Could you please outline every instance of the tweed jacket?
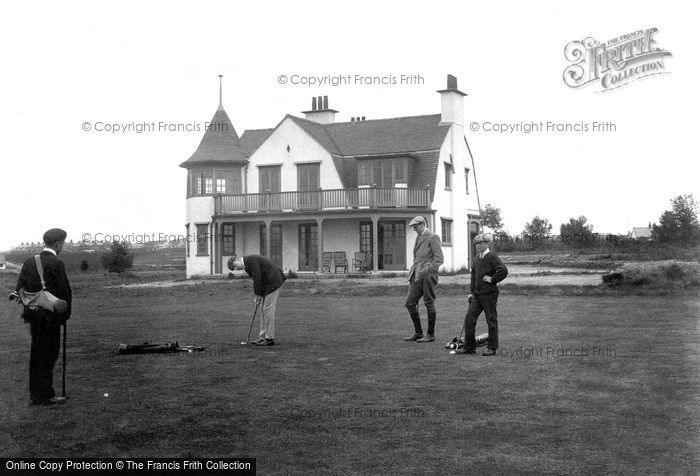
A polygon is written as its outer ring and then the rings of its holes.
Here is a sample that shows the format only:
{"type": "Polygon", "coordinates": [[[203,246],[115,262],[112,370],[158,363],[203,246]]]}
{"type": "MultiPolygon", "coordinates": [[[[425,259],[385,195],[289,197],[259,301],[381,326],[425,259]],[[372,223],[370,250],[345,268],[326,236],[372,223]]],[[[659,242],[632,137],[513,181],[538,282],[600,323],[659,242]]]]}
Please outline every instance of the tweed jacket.
{"type": "Polygon", "coordinates": [[[444,261],[441,245],[441,241],[438,235],[426,228],[421,235],[418,236],[414,247],[414,262],[409,272],[408,278],[409,282],[420,281],[428,276],[433,277],[437,282],[437,271],[444,261]]]}

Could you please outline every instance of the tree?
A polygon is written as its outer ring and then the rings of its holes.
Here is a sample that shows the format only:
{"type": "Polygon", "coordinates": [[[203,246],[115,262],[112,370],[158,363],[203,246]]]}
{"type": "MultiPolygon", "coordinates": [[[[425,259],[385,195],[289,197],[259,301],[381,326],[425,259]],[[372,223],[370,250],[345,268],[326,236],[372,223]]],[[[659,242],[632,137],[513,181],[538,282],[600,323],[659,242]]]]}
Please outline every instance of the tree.
{"type": "Polygon", "coordinates": [[[482,217],[481,222],[482,226],[488,228],[494,232],[497,233],[501,231],[503,226],[499,208],[495,208],[490,204],[486,204],[485,208],[482,210],[481,217],[482,217]]]}
{"type": "Polygon", "coordinates": [[[115,241],[111,246],[110,251],[103,255],[102,260],[103,266],[111,273],[124,273],[125,271],[133,266],[133,255],[129,253],[126,245],[115,241]]]}
{"type": "Polygon", "coordinates": [[[552,227],[548,219],[542,219],[538,216],[535,216],[531,221],[525,225],[524,234],[524,240],[527,244],[528,241],[533,244],[543,244],[551,233],[552,227]]]}
{"type": "Polygon", "coordinates": [[[662,242],[675,243],[685,245],[693,245],[700,242],[700,224],[698,220],[698,202],[695,201],[692,194],[688,195],[679,195],[671,200],[672,205],[672,209],[664,212],[659,219],[659,225],[654,224],[652,228],[652,238],[657,241],[662,242]]]}
{"type": "Polygon", "coordinates": [[[582,246],[590,246],[593,242],[593,226],[587,223],[587,219],[584,215],[577,218],[570,218],[569,223],[560,225],[560,233],[562,241],[567,244],[572,244],[577,247],[582,246]]]}

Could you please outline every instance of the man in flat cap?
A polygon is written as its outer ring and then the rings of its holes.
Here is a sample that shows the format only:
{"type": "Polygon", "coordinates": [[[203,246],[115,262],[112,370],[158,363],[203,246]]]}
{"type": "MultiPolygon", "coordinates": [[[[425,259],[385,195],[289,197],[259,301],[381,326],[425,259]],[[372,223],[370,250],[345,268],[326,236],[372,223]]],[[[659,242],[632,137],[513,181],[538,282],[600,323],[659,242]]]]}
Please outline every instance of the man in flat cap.
{"type": "Polygon", "coordinates": [[[469,306],[465,318],[465,343],[463,348],[456,351],[460,354],[476,354],[475,331],[477,320],[482,311],[485,313],[489,334],[487,347],[483,353],[484,357],[495,355],[498,347],[497,301],[499,293],[497,284],[507,277],[508,271],[506,267],[494,252],[488,248],[493,239],[489,233],[476,235],[474,241],[478,255],[472,267],[471,274],[470,292],[468,299],[469,306]]]}
{"type": "MultiPolygon", "coordinates": [[[[53,405],[66,402],[64,397],[57,397],[53,385],[53,373],[60,349],[60,329],[71,316],[72,293],[63,262],[57,256],[62,251],[67,234],[63,229],[55,228],[47,231],[43,236],[45,246],[39,255],[46,290],[66,303],[65,312],[59,313],[41,309],[32,310],[25,307],[22,316],[25,321],[30,324],[31,336],[31,344],[29,382],[31,403],[38,405],[53,405]]],[[[16,292],[22,289],[28,292],[37,292],[43,289],[38,271],[35,256],[25,261],[21,270],[16,287],[16,292]]]]}
{"type": "Polygon", "coordinates": [[[436,318],[435,300],[437,296],[435,292],[438,281],[438,270],[444,259],[441,247],[441,239],[427,228],[425,219],[421,216],[417,216],[410,221],[409,226],[413,228],[417,235],[414,247],[414,262],[409,272],[409,288],[405,304],[414,326],[414,334],[405,338],[406,341],[429,342],[435,341],[434,333],[436,318]],[[428,324],[427,335],[423,334],[418,307],[418,302],[422,296],[427,312],[428,324]]]}
{"type": "Polygon", "coordinates": [[[232,270],[244,270],[253,279],[254,287],[254,301],[256,306],[261,305],[261,321],[259,337],[258,341],[251,343],[256,346],[271,346],[275,344],[274,337],[275,316],[277,299],[279,294],[279,290],[286,279],[283,270],[268,258],[256,254],[229,258],[228,268],[232,270]]]}

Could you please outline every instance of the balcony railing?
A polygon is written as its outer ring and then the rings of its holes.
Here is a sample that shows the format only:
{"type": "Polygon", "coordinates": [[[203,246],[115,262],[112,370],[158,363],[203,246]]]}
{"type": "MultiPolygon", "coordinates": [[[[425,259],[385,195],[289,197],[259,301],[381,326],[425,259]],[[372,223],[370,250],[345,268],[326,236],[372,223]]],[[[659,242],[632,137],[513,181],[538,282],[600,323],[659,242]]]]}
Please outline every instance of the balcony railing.
{"type": "Polygon", "coordinates": [[[359,188],[355,189],[334,189],[313,191],[293,192],[260,193],[236,195],[215,195],[215,211],[216,215],[243,212],[305,211],[339,209],[378,208],[399,208],[420,207],[425,208],[430,206],[430,189],[386,188],[359,188]]]}

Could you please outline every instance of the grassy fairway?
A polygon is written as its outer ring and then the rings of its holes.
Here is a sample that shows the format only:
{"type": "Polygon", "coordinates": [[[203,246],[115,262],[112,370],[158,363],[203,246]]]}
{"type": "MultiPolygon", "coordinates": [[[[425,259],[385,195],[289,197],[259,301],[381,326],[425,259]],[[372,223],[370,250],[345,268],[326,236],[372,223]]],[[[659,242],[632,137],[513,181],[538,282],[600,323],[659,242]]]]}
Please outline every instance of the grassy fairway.
{"type": "MultiPolygon", "coordinates": [[[[292,286],[282,291],[279,301],[275,348],[243,347],[253,309],[251,284],[245,280],[160,289],[106,289],[86,283],[78,287],[73,319],[69,322],[68,404],[58,408],[28,407],[27,374],[29,355],[29,334],[9,302],[0,304],[3,326],[0,336],[0,445],[2,456],[123,456],[140,457],[211,456],[257,457],[259,474],[298,473],[388,474],[621,472],[628,473],[696,473],[699,462],[699,310],[698,298],[524,296],[502,293],[500,302],[501,356],[487,358],[449,355],[442,344],[460,331],[465,302],[464,296],[439,294],[436,344],[403,343],[401,337],[411,332],[401,293],[389,288],[387,296],[330,295],[292,286]],[[116,356],[119,343],[162,342],[168,340],[208,346],[206,354],[116,356]]],[[[54,386],[60,389],[60,363],[54,386]]],[[[6,292],[12,284],[6,279],[1,290],[6,292]]],[[[477,331],[486,330],[482,315],[477,331]]]]}

